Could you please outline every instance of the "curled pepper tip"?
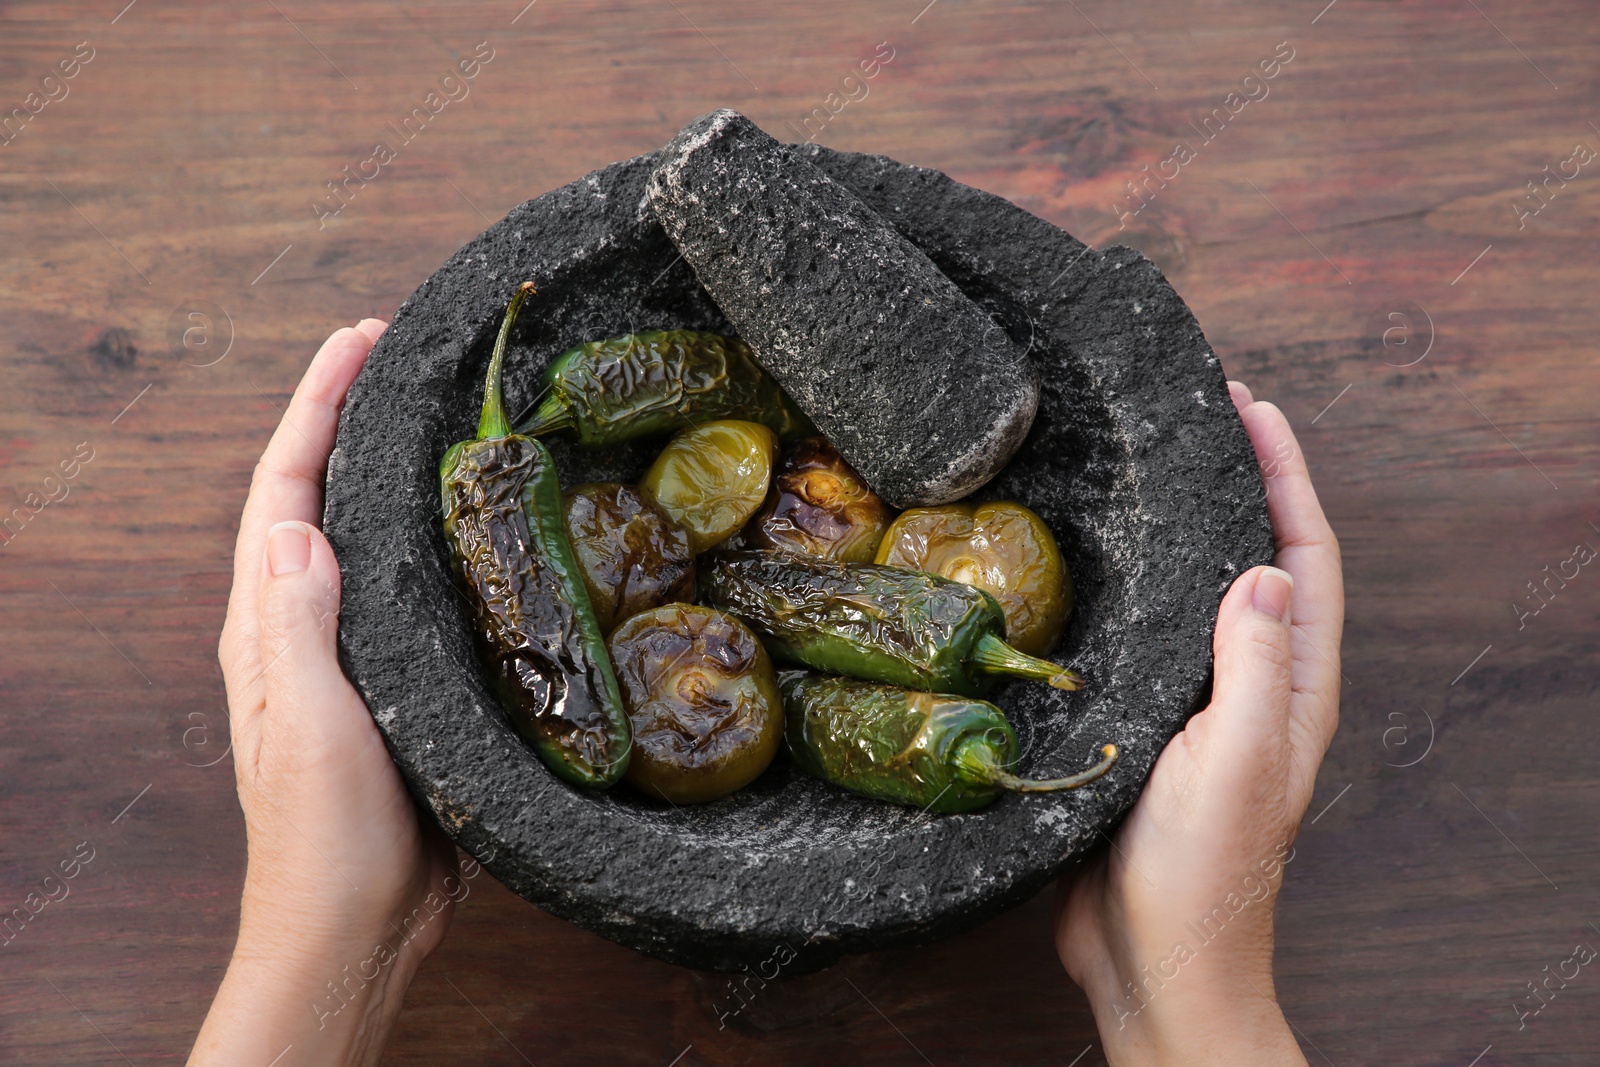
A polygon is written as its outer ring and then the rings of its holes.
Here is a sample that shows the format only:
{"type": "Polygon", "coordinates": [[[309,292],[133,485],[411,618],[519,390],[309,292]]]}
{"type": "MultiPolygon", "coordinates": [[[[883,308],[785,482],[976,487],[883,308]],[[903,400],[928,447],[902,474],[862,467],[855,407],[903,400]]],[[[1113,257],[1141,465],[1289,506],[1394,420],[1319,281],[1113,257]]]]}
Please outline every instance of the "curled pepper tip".
{"type": "Polygon", "coordinates": [[[1075,789],[1094,781],[1109,771],[1119,758],[1120,752],[1115,744],[1107,743],[1101,749],[1102,759],[1092,767],[1076,775],[1062,778],[1041,780],[1020,778],[1005,772],[996,773],[993,780],[996,785],[1013,792],[1030,793],[1048,792],[1075,789]]]}
{"type": "Polygon", "coordinates": [[[1084,683],[1082,677],[1070,670],[1063,670],[1049,678],[1049,684],[1056,688],[1067,691],[1075,691],[1081,689],[1084,683]]]}

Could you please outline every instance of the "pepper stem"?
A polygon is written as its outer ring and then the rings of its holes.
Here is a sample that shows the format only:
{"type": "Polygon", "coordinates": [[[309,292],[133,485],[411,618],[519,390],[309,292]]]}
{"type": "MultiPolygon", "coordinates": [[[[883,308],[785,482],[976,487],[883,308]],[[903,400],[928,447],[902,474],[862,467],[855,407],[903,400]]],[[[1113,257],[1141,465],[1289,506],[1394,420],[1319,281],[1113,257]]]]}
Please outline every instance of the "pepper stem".
{"type": "Polygon", "coordinates": [[[486,377],[484,399],[477,436],[478,441],[509,436],[511,430],[504,409],[502,389],[502,369],[504,356],[512,329],[526,296],[536,291],[531,281],[520,285],[509,303],[493,351],[486,377]]]}
{"type": "Polygon", "coordinates": [[[972,658],[973,664],[986,671],[1044,681],[1056,688],[1069,691],[1080,689],[1083,683],[1082,678],[1072,671],[1052,662],[1027,655],[1012,647],[993,634],[985,634],[977,643],[972,658]]]}
{"type": "Polygon", "coordinates": [[[1094,766],[1079,774],[1057,779],[1024,779],[1011,774],[997,763],[993,747],[979,738],[974,738],[979,744],[964,743],[956,757],[963,773],[981,784],[994,785],[1012,792],[1037,793],[1076,789],[1101,777],[1115,764],[1120,754],[1116,744],[1106,744],[1101,748],[1102,760],[1094,766]]]}
{"type": "Polygon", "coordinates": [[[530,417],[516,428],[516,433],[526,436],[537,436],[562,430],[571,429],[575,424],[567,397],[553,390],[538,406],[530,417]]]}

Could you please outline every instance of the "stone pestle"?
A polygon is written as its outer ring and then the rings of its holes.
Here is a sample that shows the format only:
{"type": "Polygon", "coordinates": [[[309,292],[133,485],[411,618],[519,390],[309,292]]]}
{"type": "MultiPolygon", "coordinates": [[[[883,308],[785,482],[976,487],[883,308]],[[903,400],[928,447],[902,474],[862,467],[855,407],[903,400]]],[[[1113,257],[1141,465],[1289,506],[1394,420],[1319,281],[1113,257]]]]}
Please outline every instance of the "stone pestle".
{"type": "Polygon", "coordinates": [[[966,497],[997,474],[1026,438],[1038,408],[1039,386],[1026,352],[936,267],[931,259],[847,188],[733,110],[718,110],[689,123],[662,152],[646,188],[649,204],[699,281],[766,368],[880,495],[898,507],[935,505],[966,497]]]}

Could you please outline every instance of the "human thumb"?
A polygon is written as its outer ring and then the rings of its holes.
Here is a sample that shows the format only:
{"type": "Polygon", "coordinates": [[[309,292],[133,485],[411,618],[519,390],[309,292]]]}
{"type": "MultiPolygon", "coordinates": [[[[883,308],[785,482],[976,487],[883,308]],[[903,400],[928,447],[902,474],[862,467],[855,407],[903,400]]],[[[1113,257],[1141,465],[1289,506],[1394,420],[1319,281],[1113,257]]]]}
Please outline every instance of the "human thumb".
{"type": "Polygon", "coordinates": [[[1255,742],[1286,729],[1292,685],[1291,607],[1293,576],[1275,567],[1257,567],[1236,580],[1220,607],[1214,638],[1214,681],[1211,709],[1218,721],[1218,732],[1229,735],[1232,742],[1255,742]]]}
{"type": "Polygon", "coordinates": [[[336,644],[339,603],[339,571],[331,547],[318,529],[302,521],[276,523],[267,534],[258,607],[260,643],[268,712],[272,718],[294,717],[350,690],[337,661],[336,644]]]}

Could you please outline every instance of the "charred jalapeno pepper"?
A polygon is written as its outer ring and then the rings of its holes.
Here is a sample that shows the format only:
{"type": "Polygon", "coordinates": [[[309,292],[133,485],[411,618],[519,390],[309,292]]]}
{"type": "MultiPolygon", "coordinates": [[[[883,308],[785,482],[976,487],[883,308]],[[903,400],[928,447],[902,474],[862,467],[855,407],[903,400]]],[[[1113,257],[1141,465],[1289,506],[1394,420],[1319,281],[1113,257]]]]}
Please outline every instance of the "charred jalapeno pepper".
{"type": "Polygon", "coordinates": [[[451,446],[440,463],[444,531],[455,571],[475,609],[478,636],[510,718],[552,770],[574,784],[609,787],[626,771],[630,745],[629,724],[609,657],[565,529],[556,470],[548,450],[538,440],[512,433],[504,413],[501,388],[502,363],[513,324],[532,283],[523,283],[509,305],[490,360],[477,438],[451,446]]]}
{"type": "Polygon", "coordinates": [[[765,503],[743,532],[743,547],[794,552],[847,562],[871,562],[894,513],[825,438],[813,435],[789,447],[777,469],[765,503]]]}
{"type": "Polygon", "coordinates": [[[1003,792],[1045,792],[1078,788],[1103,775],[1119,757],[1116,745],[1103,745],[1101,762],[1078,775],[1050,780],[1021,779],[1010,772],[1018,752],[1017,736],[999,708],[982,700],[907,690],[846,679],[793,672],[782,678],[788,746],[798,766],[820,779],[869,797],[917,807],[938,815],[982,809],[1003,792]]]}
{"type": "Polygon", "coordinates": [[[697,554],[723,541],[740,528],[758,508],[768,491],[776,442],[773,432],[762,424],[738,420],[720,420],[678,432],[664,448],[641,479],[641,486],[689,535],[693,551],[697,554]]]}
{"type": "Polygon", "coordinates": [[[1054,536],[1037,514],[1019,504],[1004,501],[977,505],[960,503],[931,508],[915,508],[902,513],[885,534],[877,550],[875,562],[927,572],[984,589],[995,597],[1005,614],[1007,641],[1023,653],[1046,656],[1063,632],[1072,605],[1072,583],[1054,536]]]}
{"type": "Polygon", "coordinates": [[[773,667],[760,642],[748,628],[731,616],[690,604],[669,604],[627,619],[610,638],[610,646],[633,728],[634,748],[626,779],[642,791],[677,804],[705,802],[730,794],[758,776],[773,759],[783,736],[783,707],[773,667]]]}
{"type": "Polygon", "coordinates": [[[776,382],[756,362],[747,343],[737,338],[689,330],[654,330],[580,345],[555,358],[544,375],[550,393],[517,432],[534,435],[570,430],[584,447],[602,447],[645,436],[666,433],[710,420],[734,418],[763,423],[786,440],[816,432],[809,419],[794,406],[776,382]]]}
{"type": "Polygon", "coordinates": [[[636,487],[610,483],[589,483],[569,489],[564,496],[566,528],[601,630],[609,632],[630,616],[670,602],[691,600],[695,590],[695,564],[688,533],[676,524],[664,510],[636,487]]]}
{"type": "Polygon", "coordinates": [[[1069,691],[1081,687],[1081,678],[1061,666],[1020,653],[1004,641],[1004,617],[992,596],[971,586],[924,573],[873,564],[847,564],[810,557],[754,551],[722,552],[700,562],[700,585],[703,602],[741,618],[766,639],[769,650],[780,659],[821,671],[922,690],[981,697],[1007,675],[1035,679],[1069,691]]]}

